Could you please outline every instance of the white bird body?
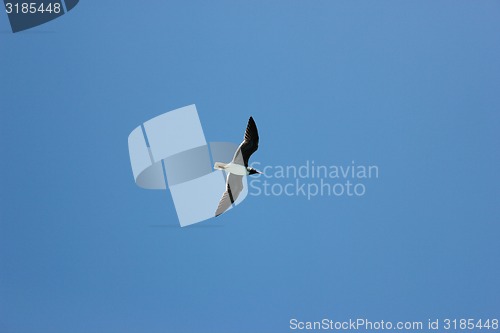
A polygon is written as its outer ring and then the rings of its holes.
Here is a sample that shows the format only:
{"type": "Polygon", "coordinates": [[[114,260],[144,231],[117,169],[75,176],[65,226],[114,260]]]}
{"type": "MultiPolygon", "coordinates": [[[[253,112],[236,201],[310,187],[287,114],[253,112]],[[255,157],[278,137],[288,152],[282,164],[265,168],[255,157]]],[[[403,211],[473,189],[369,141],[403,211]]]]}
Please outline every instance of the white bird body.
{"type": "Polygon", "coordinates": [[[231,162],[227,164],[222,163],[220,162],[216,162],[214,168],[218,170],[223,170],[230,173],[241,176],[245,176],[249,174],[249,170],[243,165],[231,162]]]}

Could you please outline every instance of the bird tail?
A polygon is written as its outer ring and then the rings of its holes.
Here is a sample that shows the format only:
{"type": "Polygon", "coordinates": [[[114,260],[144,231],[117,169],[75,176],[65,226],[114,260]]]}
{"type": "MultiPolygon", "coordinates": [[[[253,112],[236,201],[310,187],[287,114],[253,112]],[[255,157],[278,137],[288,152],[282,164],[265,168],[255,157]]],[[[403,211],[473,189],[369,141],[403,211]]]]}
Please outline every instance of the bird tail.
{"type": "Polygon", "coordinates": [[[227,164],[220,162],[215,162],[214,167],[215,170],[224,170],[226,168],[227,164]]]}

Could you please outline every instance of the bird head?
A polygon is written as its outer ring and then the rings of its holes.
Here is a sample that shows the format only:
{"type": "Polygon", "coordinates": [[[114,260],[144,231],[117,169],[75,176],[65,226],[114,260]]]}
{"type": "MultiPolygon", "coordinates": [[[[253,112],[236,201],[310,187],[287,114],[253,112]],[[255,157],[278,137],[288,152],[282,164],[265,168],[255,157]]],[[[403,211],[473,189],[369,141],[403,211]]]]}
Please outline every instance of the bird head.
{"type": "Polygon", "coordinates": [[[249,175],[256,174],[261,174],[263,173],[253,168],[249,167],[246,169],[248,169],[249,175]]]}

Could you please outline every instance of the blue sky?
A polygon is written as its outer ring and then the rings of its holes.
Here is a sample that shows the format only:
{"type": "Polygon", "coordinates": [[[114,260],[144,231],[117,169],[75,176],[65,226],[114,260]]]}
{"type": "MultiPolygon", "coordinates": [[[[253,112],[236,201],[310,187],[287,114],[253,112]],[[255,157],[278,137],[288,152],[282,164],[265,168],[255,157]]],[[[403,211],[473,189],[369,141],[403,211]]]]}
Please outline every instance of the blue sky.
{"type": "Polygon", "coordinates": [[[500,314],[499,224],[500,38],[500,4],[495,1],[378,1],[278,1],[150,2],[119,5],[112,1],[83,1],[65,16],[29,31],[11,34],[6,15],[0,12],[0,172],[0,333],[62,332],[289,332],[289,319],[309,320],[363,318],[374,320],[422,320],[430,318],[491,318],[500,314]],[[167,111],[196,103],[207,141],[240,141],[249,115],[257,121],[262,144],[253,158],[263,165],[301,165],[308,159],[324,165],[374,164],[380,167],[380,179],[370,181],[362,198],[248,197],[240,206],[218,218],[190,228],[180,228],[169,192],[141,190],[133,181],[127,149],[127,135],[139,124],[167,111]]]}

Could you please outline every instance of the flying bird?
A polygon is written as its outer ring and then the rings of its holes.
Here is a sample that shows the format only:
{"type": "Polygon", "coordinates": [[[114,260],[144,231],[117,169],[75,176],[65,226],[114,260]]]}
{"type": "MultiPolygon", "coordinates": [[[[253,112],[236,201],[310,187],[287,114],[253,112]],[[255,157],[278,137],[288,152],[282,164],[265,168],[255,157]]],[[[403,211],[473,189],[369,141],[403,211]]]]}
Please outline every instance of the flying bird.
{"type": "Polygon", "coordinates": [[[258,149],[259,139],[258,131],[254,119],[250,116],[245,133],[243,142],[238,147],[231,162],[227,164],[220,162],[215,162],[214,169],[228,172],[226,183],[226,189],[222,196],[214,216],[218,216],[225,212],[237,198],[243,189],[243,176],[263,173],[247,165],[251,155],[258,149]]]}

